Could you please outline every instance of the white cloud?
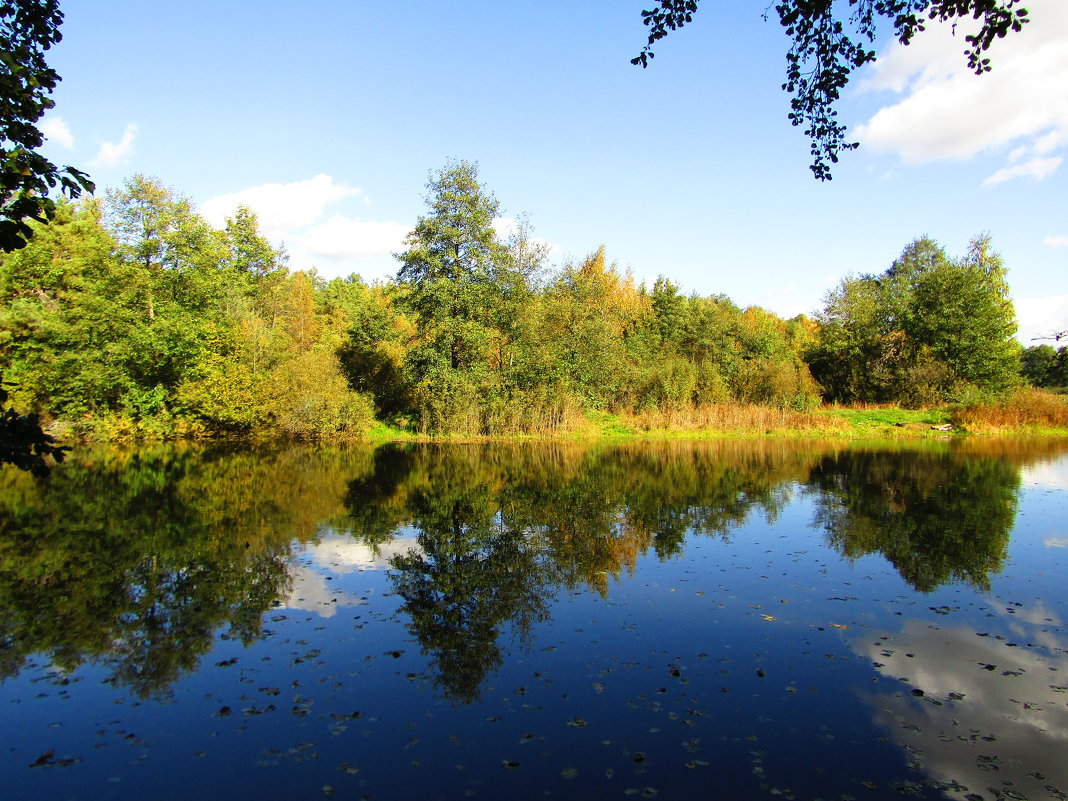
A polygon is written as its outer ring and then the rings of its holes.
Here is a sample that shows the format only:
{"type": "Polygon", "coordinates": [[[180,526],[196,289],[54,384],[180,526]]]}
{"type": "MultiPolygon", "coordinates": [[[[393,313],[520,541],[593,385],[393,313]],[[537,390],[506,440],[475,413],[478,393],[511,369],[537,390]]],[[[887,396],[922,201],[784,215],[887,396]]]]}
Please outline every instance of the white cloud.
{"type": "Polygon", "coordinates": [[[94,160],[90,163],[89,167],[106,168],[119,166],[128,162],[134,151],[134,144],[139,131],[139,126],[135,123],[130,123],[126,127],[122,137],[118,143],[106,142],[102,143],[94,160]]]}
{"type": "Polygon", "coordinates": [[[1063,161],[1062,157],[1055,157],[1046,159],[1034,158],[1026,162],[1009,167],[1001,168],[983,181],[983,185],[989,187],[1017,178],[1028,177],[1037,182],[1047,177],[1058,168],[1063,161]]]}
{"type": "Polygon", "coordinates": [[[285,184],[277,183],[266,184],[211,198],[201,206],[201,214],[214,225],[222,228],[226,217],[232,216],[241,204],[257,213],[261,228],[268,236],[283,236],[297,229],[313,224],[321,218],[327,207],[346,198],[363,194],[363,189],[342,183],[335,184],[331,176],[320,173],[310,179],[285,184]]]}
{"type": "MultiPolygon", "coordinates": [[[[496,217],[490,222],[500,240],[505,241],[519,234],[524,226],[524,222],[517,218],[505,217],[496,217]]],[[[527,233],[529,237],[527,241],[533,246],[544,248],[548,254],[557,254],[561,251],[558,245],[543,238],[529,236],[529,227],[527,233]]]]}
{"type": "Polygon", "coordinates": [[[1068,538],[1064,537],[1051,537],[1043,539],[1043,545],[1048,548],[1068,548],[1068,538]]]}
{"type": "Polygon", "coordinates": [[[290,267],[296,271],[315,267],[327,278],[345,275],[353,271],[356,262],[360,262],[358,271],[366,279],[384,278],[395,271],[395,265],[389,257],[391,253],[403,250],[405,238],[412,228],[410,224],[389,220],[368,220],[334,211],[327,217],[332,208],[352,198],[359,198],[368,206],[369,200],[361,188],[341,182],[326,174],[319,174],[309,179],[288,183],[269,183],[210,198],[200,206],[200,213],[211,223],[220,229],[242,204],[257,214],[261,231],[277,246],[284,244],[290,256],[290,267]]]}
{"type": "Polygon", "coordinates": [[[70,150],[74,149],[74,138],[67,122],[59,115],[48,117],[41,122],[40,129],[45,138],[57,144],[65,149],[70,150]]]}
{"type": "Polygon", "coordinates": [[[1035,154],[1042,155],[1051,152],[1065,140],[1066,132],[1061,130],[1055,130],[1037,140],[1034,144],[1032,149],[1035,154]]]}
{"type": "Polygon", "coordinates": [[[390,254],[403,250],[406,237],[411,230],[411,226],[393,221],[373,221],[349,218],[336,214],[325,221],[310,228],[300,238],[300,245],[308,254],[333,259],[359,259],[390,254]]]}
{"type": "Polygon", "coordinates": [[[1047,247],[1056,248],[1068,247],[1068,236],[1046,236],[1042,243],[1047,247]]]}
{"type": "MultiPolygon", "coordinates": [[[[907,165],[947,159],[962,160],[1015,147],[1009,156],[1010,163],[1028,156],[1048,155],[1068,137],[1068,26],[1068,4],[1060,0],[1033,0],[1026,5],[1033,21],[1019,33],[1012,33],[996,42],[989,53],[993,70],[979,77],[968,71],[962,54],[967,45],[962,37],[974,26],[969,19],[954,36],[950,25],[931,23],[907,48],[893,42],[858,87],[861,92],[889,91],[905,95],[897,102],[883,107],[857,129],[858,138],[873,151],[897,153],[907,165]]],[[[1036,177],[1036,171],[1055,169],[1057,165],[1040,164],[1018,174],[1036,177]]]]}
{"type": "Polygon", "coordinates": [[[1031,340],[1049,336],[1052,332],[1064,330],[1068,324],[1068,294],[1038,298],[1018,298],[1013,301],[1019,323],[1018,339],[1026,345],[1039,344],[1031,340]]]}

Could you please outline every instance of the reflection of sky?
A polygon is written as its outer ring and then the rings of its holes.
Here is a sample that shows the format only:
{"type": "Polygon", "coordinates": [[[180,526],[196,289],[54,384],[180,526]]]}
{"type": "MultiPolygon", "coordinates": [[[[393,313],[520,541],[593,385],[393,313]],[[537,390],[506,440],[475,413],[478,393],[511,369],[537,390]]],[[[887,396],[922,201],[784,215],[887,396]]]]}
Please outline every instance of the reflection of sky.
{"type": "Polygon", "coordinates": [[[956,782],[969,788],[946,791],[950,796],[1000,794],[1009,788],[1027,798],[1051,798],[1047,785],[1068,792],[1068,658],[1064,649],[1068,642],[1057,630],[1060,620],[1039,604],[1030,608],[1016,607],[1012,615],[1000,610],[1000,619],[990,619],[990,630],[978,632],[967,626],[935,626],[926,621],[910,620],[899,633],[886,632],[852,642],[854,650],[870,658],[880,672],[892,679],[902,680],[902,689],[892,695],[874,694],[868,696],[878,722],[888,729],[894,741],[906,749],[932,780],[949,783],[956,782]],[[924,692],[922,698],[912,694],[912,689],[924,692]]]}
{"type": "Polygon", "coordinates": [[[304,545],[294,556],[289,569],[293,587],[287,598],[282,600],[281,607],[315,612],[323,617],[333,617],[338,607],[359,605],[364,603],[359,594],[347,591],[338,579],[349,574],[382,571],[389,567],[389,558],[418,548],[414,533],[407,532],[386,543],[373,546],[354,540],[350,535],[328,531],[316,542],[304,545]]]}
{"type": "Polygon", "coordinates": [[[1054,461],[1044,462],[1039,462],[1021,467],[1021,476],[1022,484],[1051,489],[1068,490],[1068,459],[1061,458],[1054,461]]]}

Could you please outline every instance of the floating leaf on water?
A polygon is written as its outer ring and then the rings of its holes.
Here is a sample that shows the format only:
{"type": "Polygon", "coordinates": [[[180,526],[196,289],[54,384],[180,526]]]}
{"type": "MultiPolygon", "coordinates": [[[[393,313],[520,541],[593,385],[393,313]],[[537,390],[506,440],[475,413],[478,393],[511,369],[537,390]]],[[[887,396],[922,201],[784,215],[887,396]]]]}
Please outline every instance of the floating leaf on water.
{"type": "Polygon", "coordinates": [[[29,767],[38,767],[48,765],[52,763],[55,753],[55,749],[51,749],[39,756],[34,762],[29,765],[29,767]]]}
{"type": "Polygon", "coordinates": [[[581,717],[577,717],[569,720],[565,723],[569,726],[577,728],[585,727],[587,725],[587,721],[581,717]]]}
{"type": "Polygon", "coordinates": [[[828,624],[833,628],[840,629],[849,629],[851,625],[844,624],[840,624],[832,623],[828,624]]]}
{"type": "Polygon", "coordinates": [[[571,779],[575,778],[578,774],[578,770],[572,767],[568,767],[561,771],[561,776],[566,779],[571,779]]]}
{"type": "Polygon", "coordinates": [[[502,763],[503,767],[510,769],[517,769],[521,764],[517,761],[503,760],[502,763]]]}

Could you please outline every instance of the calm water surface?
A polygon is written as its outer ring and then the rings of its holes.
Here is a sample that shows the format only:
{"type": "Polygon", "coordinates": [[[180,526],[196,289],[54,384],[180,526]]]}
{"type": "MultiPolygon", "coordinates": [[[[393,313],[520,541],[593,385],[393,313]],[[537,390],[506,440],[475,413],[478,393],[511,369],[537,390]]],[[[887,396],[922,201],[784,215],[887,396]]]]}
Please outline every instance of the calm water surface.
{"type": "Polygon", "coordinates": [[[4,799],[533,799],[537,798],[1066,799],[1068,777],[1068,443],[953,443],[882,449],[811,444],[711,442],[661,445],[410,446],[261,449],[174,446],[80,453],[44,483],[6,469],[0,475],[0,795],[4,799]]]}

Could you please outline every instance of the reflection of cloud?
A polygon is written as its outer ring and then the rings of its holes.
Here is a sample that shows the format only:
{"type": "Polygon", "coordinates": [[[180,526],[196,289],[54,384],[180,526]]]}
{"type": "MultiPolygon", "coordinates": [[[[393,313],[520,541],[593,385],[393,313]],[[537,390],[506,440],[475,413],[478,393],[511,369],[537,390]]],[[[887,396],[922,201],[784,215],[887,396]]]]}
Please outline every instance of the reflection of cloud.
{"type": "Polygon", "coordinates": [[[341,583],[332,581],[335,577],[366,570],[376,571],[388,568],[389,557],[417,548],[414,536],[401,536],[376,547],[359,542],[347,535],[328,531],[318,542],[305,545],[290,566],[292,589],[282,605],[287,608],[316,612],[323,617],[332,617],[339,606],[353,606],[365,603],[358,597],[339,588],[341,583]]]}
{"type": "Polygon", "coordinates": [[[287,598],[281,600],[281,607],[315,612],[322,617],[332,617],[339,606],[353,606],[365,603],[355,596],[329,586],[327,578],[321,571],[295,563],[290,566],[292,588],[287,598]]]}
{"type": "Polygon", "coordinates": [[[304,550],[306,555],[310,557],[322,568],[339,575],[351,573],[359,569],[367,569],[380,570],[388,568],[390,558],[418,548],[415,536],[399,536],[385,543],[373,547],[342,534],[330,534],[317,543],[307,545],[304,550]]]}
{"type": "Polygon", "coordinates": [[[989,787],[1009,788],[1030,798],[1049,797],[1048,784],[1068,791],[1068,762],[1063,758],[1068,742],[1067,678],[1068,658],[1062,650],[1066,644],[1048,632],[1050,614],[1042,608],[1027,610],[1020,607],[1009,623],[1022,636],[1016,643],[989,632],[985,637],[966,627],[935,628],[922,621],[909,621],[899,634],[887,634],[875,645],[868,636],[851,644],[855,651],[869,657],[883,674],[925,693],[919,698],[906,691],[868,696],[878,718],[898,744],[914,755],[921,768],[935,781],[965,785],[958,794],[975,793],[985,797],[989,787]],[[1048,648],[1036,646],[1045,635],[1049,640],[1048,648]],[[1048,628],[1045,632],[1034,630],[1033,622],[1048,628]]]}
{"type": "Polygon", "coordinates": [[[1050,537],[1043,540],[1043,545],[1048,548],[1068,548],[1068,537],[1050,537]]]}
{"type": "Polygon", "coordinates": [[[1049,489],[1068,490],[1068,460],[1064,459],[1049,462],[1038,462],[1021,468],[1021,480],[1024,485],[1030,484],[1049,489]]]}

